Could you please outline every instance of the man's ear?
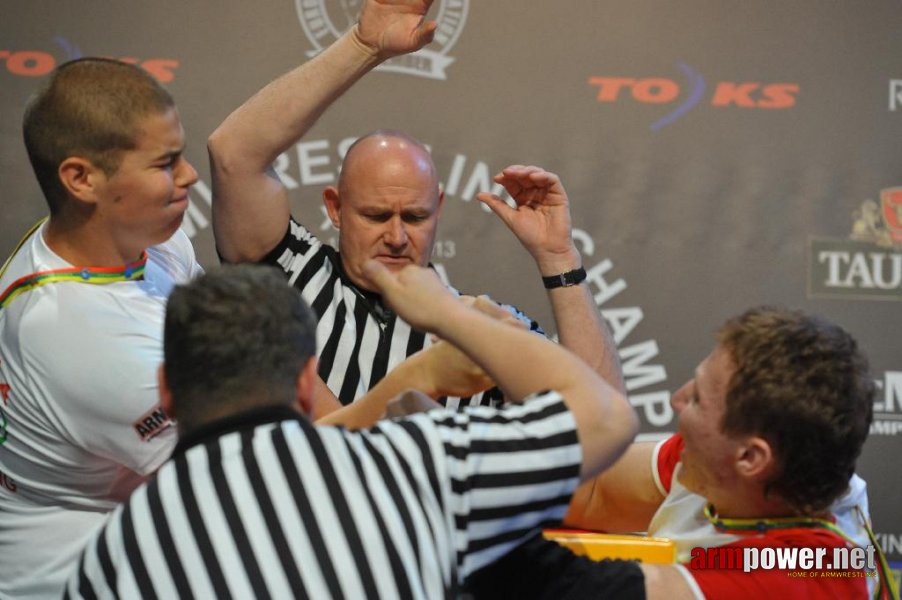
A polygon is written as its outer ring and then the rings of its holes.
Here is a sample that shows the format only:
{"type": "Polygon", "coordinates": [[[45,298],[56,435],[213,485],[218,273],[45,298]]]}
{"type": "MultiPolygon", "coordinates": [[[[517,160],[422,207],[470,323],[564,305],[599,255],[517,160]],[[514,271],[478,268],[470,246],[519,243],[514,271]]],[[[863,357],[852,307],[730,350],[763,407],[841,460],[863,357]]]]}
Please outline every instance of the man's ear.
{"type": "Polygon", "coordinates": [[[58,175],[63,186],[70,196],[87,203],[95,203],[97,198],[98,186],[107,180],[105,173],[90,161],[82,157],[72,156],[63,160],[58,167],[58,175]]]}
{"type": "Polygon", "coordinates": [[[749,436],[737,449],[737,459],[736,463],[737,471],[744,478],[761,481],[770,477],[776,465],[776,458],[770,444],[763,438],[755,436],[749,436]]]}
{"type": "Polygon", "coordinates": [[[176,418],[175,409],[172,398],[172,394],[165,376],[164,366],[162,363],[157,370],[157,375],[158,391],[160,400],[160,404],[166,414],[170,419],[175,420],[176,418]]]}
{"type": "Polygon", "coordinates": [[[333,186],[327,186],[323,191],[323,201],[332,224],[336,229],[340,229],[340,221],[341,201],[339,192],[337,188],[333,186]]]}
{"type": "Polygon", "coordinates": [[[319,377],[317,370],[317,360],[315,356],[311,356],[299,372],[296,384],[297,403],[299,408],[304,415],[309,417],[314,414],[314,398],[315,386],[319,377]]]}

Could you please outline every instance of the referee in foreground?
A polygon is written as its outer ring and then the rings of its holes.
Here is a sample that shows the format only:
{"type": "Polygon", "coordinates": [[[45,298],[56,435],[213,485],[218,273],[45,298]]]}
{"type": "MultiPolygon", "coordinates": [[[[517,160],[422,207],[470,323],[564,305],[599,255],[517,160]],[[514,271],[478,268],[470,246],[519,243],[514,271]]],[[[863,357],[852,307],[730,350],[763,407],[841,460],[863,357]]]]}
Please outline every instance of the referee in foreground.
{"type": "Polygon", "coordinates": [[[90,542],[67,585],[66,597],[190,597],[435,598],[456,596],[467,574],[496,560],[545,523],[561,519],[577,482],[593,477],[619,457],[637,432],[637,419],[625,398],[575,356],[544,338],[494,320],[456,300],[431,271],[412,265],[395,274],[371,260],[366,272],[392,308],[408,322],[455,344],[490,375],[511,399],[523,401],[503,408],[469,407],[463,412],[436,410],[356,431],[309,424],[316,370],[314,315],[277,271],[256,265],[218,269],[174,291],[167,306],[160,384],[162,405],[178,422],[180,443],[171,459],[124,503],[90,542]]]}

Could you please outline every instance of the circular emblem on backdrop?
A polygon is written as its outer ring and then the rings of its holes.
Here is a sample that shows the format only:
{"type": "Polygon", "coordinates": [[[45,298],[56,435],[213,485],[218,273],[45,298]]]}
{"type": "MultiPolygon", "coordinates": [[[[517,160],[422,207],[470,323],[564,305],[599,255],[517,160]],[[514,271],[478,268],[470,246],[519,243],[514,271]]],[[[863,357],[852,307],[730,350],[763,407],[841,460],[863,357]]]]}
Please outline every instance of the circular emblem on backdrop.
{"type": "MultiPolygon", "coordinates": [[[[448,53],[454,46],[466,22],[469,0],[439,0],[432,10],[437,26],[433,42],[416,53],[392,58],[380,65],[377,70],[413,75],[442,80],[446,79],[445,70],[455,60],[448,53]]],[[[309,57],[315,56],[355,24],[362,5],[363,0],[295,0],[297,14],[306,36],[314,48],[307,53],[309,57]]]]}

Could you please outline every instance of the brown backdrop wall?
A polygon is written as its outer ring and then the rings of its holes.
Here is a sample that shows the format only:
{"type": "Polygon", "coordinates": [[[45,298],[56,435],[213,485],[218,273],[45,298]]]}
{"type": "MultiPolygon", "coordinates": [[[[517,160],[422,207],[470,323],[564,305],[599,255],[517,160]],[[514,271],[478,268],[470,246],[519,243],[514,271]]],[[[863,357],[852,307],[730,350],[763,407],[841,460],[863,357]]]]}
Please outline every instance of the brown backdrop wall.
{"type": "MultiPolygon", "coordinates": [[[[891,559],[902,560],[902,478],[895,462],[902,453],[902,81],[902,5],[897,1],[754,3],[735,0],[538,2],[437,0],[432,12],[440,22],[439,36],[426,53],[397,62],[361,82],[276,166],[292,190],[295,214],[327,240],[332,236],[320,207],[320,188],[333,180],[348,139],[380,126],[404,129],[430,144],[448,194],[434,260],[456,287],[513,302],[551,327],[550,313],[534,267],[508,231],[474,199],[476,191],[489,188],[491,175],[510,163],[538,164],[561,174],[572,200],[575,225],[599,308],[614,324],[633,402],[643,417],[643,437],[657,437],[676,428],[668,393],[690,377],[695,364],[711,349],[713,329],[727,317],[757,303],[780,303],[824,314],[852,331],[867,350],[881,391],[875,405],[875,422],[859,468],[869,485],[875,529],[891,559]]],[[[7,255],[26,228],[46,211],[19,134],[23,106],[32,90],[54,65],[82,55],[110,56],[138,62],[163,81],[176,97],[189,139],[187,157],[201,172],[185,226],[204,265],[216,264],[211,232],[206,137],[230,111],[266,82],[300,62],[347,27],[348,17],[337,0],[276,0],[205,2],[5,2],[0,20],[0,179],[3,191],[0,254],[7,255]]]]}

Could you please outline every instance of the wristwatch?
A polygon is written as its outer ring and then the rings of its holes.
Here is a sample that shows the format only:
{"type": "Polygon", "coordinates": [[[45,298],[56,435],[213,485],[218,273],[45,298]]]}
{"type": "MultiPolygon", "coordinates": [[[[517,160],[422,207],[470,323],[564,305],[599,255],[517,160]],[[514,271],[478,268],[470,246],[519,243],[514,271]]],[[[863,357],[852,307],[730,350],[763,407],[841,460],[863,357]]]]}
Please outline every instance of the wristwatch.
{"type": "Polygon", "coordinates": [[[584,268],[580,268],[548,277],[542,277],[543,284],[546,289],[553,289],[561,287],[568,287],[580,284],[588,277],[584,268]]]}

